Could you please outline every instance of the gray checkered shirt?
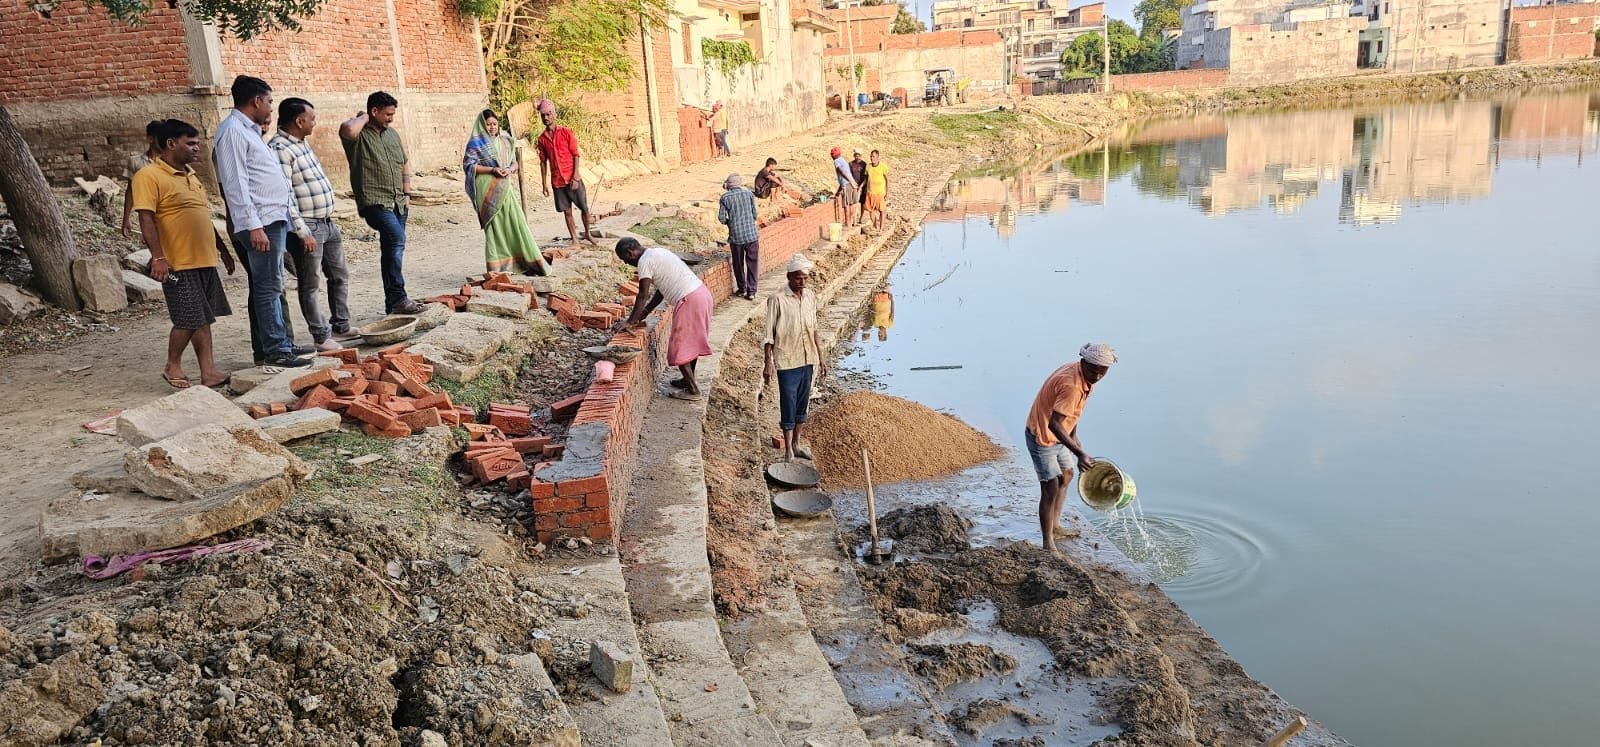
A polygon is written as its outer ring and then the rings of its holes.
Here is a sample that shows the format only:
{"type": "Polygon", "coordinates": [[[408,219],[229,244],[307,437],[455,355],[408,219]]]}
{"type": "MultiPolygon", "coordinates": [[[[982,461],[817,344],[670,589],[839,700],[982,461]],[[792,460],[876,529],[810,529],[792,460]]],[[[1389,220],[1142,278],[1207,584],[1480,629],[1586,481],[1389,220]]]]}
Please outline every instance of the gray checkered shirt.
{"type": "Polygon", "coordinates": [[[270,140],[268,144],[277,154],[285,173],[289,178],[300,215],[305,219],[331,219],[334,209],[334,189],[315,153],[304,140],[295,138],[280,130],[270,140]]]}
{"type": "Polygon", "coordinates": [[[719,221],[729,228],[729,244],[747,244],[756,242],[759,238],[755,203],[753,193],[741,186],[724,192],[719,201],[719,221]]]}

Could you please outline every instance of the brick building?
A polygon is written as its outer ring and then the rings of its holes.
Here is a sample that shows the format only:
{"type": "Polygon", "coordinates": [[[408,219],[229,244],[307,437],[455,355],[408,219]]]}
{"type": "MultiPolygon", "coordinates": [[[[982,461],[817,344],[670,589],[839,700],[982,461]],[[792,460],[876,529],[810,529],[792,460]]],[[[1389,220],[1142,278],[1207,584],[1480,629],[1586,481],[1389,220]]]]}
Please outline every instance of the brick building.
{"type": "Polygon", "coordinates": [[[1600,6],[1593,3],[1560,4],[1514,7],[1510,9],[1505,57],[1506,62],[1532,62],[1595,57],[1596,42],[1595,31],[1600,22],[1600,6]]]}
{"type": "Polygon", "coordinates": [[[121,175],[127,155],[142,150],[144,124],[154,118],[177,117],[195,124],[207,138],[231,106],[227,87],[236,74],[256,75],[272,83],[276,97],[299,96],[314,102],[321,115],[313,144],[338,185],[347,183],[345,159],[337,141],[337,124],[362,108],[369,92],[386,89],[401,101],[397,123],[416,171],[456,166],[476,113],[487,102],[487,90],[476,23],[459,15],[455,0],[331,0],[296,33],[274,32],[249,41],[228,38],[161,2],[137,28],[123,25],[80,0],[64,0],[47,15],[22,2],[0,4],[0,25],[6,40],[0,47],[0,99],[13,115],[49,179],[58,183],[99,174],[121,175]]]}

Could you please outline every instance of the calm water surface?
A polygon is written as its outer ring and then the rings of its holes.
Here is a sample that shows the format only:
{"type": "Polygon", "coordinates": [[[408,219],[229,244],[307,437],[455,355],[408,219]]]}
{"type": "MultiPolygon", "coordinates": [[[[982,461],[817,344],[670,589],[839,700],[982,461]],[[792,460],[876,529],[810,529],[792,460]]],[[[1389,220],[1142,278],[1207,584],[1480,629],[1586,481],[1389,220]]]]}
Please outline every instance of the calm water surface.
{"type": "MultiPolygon", "coordinates": [[[[883,332],[871,330],[847,365],[879,374],[891,392],[955,412],[1004,444],[1020,446],[1024,415],[1042,379],[1088,340],[1112,342],[1122,358],[1090,400],[1079,432],[1091,454],[1113,458],[1137,478],[1148,538],[1098,516],[1104,528],[1253,674],[1350,740],[1363,745],[1599,744],[1600,618],[1600,494],[1593,481],[1600,468],[1600,204],[1600,94],[1586,92],[1219,117],[1154,124],[1100,151],[957,179],[892,277],[896,318],[883,332]],[[958,371],[910,371],[936,365],[962,365],[958,371]]],[[[1001,507],[989,530],[1036,540],[1030,518],[1037,489],[1020,451],[1010,463],[969,475],[963,498],[976,512],[1001,507]]]]}

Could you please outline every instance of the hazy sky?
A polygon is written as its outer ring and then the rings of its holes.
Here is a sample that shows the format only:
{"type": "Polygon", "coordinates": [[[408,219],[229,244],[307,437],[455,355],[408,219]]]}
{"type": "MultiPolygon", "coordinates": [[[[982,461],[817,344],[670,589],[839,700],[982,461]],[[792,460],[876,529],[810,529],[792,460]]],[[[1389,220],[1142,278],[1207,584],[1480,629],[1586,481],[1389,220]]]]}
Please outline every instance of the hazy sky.
{"type": "MultiPolygon", "coordinates": [[[[1111,17],[1133,23],[1132,9],[1137,0],[1107,0],[1107,6],[1111,17]]],[[[907,4],[915,9],[918,18],[928,24],[931,14],[931,7],[934,0],[907,0],[907,4]]],[[[1072,7],[1089,4],[1089,0],[1082,1],[1074,0],[1072,7]]]]}

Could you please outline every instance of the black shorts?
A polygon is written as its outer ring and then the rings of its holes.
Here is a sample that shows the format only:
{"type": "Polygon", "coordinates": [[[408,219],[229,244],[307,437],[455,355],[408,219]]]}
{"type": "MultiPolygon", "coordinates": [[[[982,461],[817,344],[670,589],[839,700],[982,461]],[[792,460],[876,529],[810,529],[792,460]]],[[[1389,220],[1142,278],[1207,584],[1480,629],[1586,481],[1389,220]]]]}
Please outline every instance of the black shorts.
{"type": "Polygon", "coordinates": [[[575,182],[562,187],[553,188],[553,198],[556,211],[566,213],[573,207],[577,207],[580,211],[586,213],[590,211],[587,202],[586,188],[582,182],[575,182]]]}
{"type": "Polygon", "coordinates": [[[185,270],[175,270],[170,272],[164,284],[164,296],[173,328],[192,331],[214,324],[217,317],[231,315],[231,309],[221,283],[221,279],[215,266],[185,270]]]}

